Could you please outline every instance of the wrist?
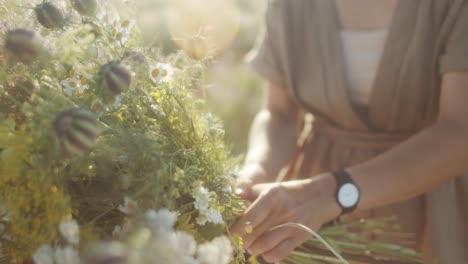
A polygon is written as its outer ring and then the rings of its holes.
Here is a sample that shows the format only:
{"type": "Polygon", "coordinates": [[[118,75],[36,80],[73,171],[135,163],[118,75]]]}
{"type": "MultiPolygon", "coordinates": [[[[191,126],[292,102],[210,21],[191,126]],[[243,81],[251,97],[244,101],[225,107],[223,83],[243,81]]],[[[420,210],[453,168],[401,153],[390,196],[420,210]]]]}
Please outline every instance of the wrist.
{"type": "Polygon", "coordinates": [[[314,197],[315,202],[319,203],[318,206],[323,212],[325,218],[325,222],[329,222],[335,220],[340,216],[342,212],[342,208],[338,204],[336,198],[337,183],[332,173],[325,173],[310,179],[310,184],[309,184],[311,188],[307,191],[311,193],[311,194],[316,193],[320,197],[314,197]]]}

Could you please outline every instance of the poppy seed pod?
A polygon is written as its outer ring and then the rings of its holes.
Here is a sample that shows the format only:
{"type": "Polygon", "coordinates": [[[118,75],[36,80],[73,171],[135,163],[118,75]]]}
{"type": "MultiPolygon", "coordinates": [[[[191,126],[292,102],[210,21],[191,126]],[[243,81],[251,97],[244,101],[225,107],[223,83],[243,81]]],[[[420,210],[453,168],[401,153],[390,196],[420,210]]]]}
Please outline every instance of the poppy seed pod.
{"type": "Polygon", "coordinates": [[[45,27],[51,29],[63,27],[65,20],[61,10],[50,2],[44,2],[44,3],[37,5],[34,9],[37,19],[41,25],[45,27]]]}
{"type": "Polygon", "coordinates": [[[125,60],[135,64],[148,64],[148,62],[144,54],[145,53],[143,53],[139,51],[125,51],[124,55],[123,56],[123,60],[125,60]]]}
{"type": "Polygon", "coordinates": [[[143,53],[139,51],[126,51],[123,56],[122,61],[122,63],[130,67],[133,71],[140,72],[146,72],[148,69],[149,65],[144,53],[143,53]]]}
{"type": "Polygon", "coordinates": [[[80,15],[89,17],[94,16],[97,10],[98,6],[97,1],[95,0],[72,0],[72,3],[74,8],[80,15]]]}
{"type": "Polygon", "coordinates": [[[87,111],[79,109],[70,109],[62,111],[58,114],[53,123],[53,127],[63,149],[68,153],[73,154],[84,155],[90,151],[99,133],[99,129],[97,121],[93,114],[87,111]]]}
{"type": "Polygon", "coordinates": [[[105,89],[109,91],[114,95],[119,95],[123,91],[129,88],[131,81],[131,75],[129,71],[122,65],[115,61],[112,61],[102,66],[100,70],[101,80],[101,84],[105,89]]]}
{"type": "Polygon", "coordinates": [[[18,28],[8,31],[6,35],[5,46],[6,50],[11,54],[19,61],[26,63],[30,63],[41,55],[44,51],[42,44],[42,42],[35,32],[27,29],[18,28]]]}

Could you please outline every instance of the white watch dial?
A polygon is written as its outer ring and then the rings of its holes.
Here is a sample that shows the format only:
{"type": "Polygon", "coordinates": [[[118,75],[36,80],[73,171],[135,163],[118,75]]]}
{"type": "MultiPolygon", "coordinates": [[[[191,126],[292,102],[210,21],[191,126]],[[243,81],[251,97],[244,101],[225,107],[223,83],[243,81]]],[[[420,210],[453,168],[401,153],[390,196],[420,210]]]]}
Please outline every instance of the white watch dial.
{"type": "Polygon", "coordinates": [[[342,207],[347,208],[353,207],[354,206],[358,203],[359,197],[359,191],[356,185],[352,183],[344,183],[340,188],[338,192],[338,200],[342,207]]]}

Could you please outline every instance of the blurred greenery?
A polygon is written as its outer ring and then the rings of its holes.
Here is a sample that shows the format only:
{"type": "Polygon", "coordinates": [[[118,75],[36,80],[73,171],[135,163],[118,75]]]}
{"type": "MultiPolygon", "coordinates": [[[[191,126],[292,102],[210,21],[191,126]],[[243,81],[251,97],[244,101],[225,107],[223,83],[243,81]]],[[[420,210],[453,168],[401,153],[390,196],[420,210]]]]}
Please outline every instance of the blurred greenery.
{"type": "MultiPolygon", "coordinates": [[[[250,69],[245,60],[246,55],[254,48],[263,19],[263,12],[266,1],[254,0],[223,0],[234,4],[234,8],[238,8],[239,20],[237,32],[232,42],[227,46],[222,48],[216,55],[209,59],[208,68],[204,81],[209,85],[201,96],[206,96],[208,110],[223,120],[226,132],[226,143],[232,146],[234,154],[243,154],[247,148],[247,140],[250,124],[255,114],[262,105],[262,80],[250,69]]],[[[175,53],[179,48],[176,44],[170,30],[167,17],[167,11],[173,1],[177,2],[188,0],[139,0],[138,20],[144,37],[147,42],[154,42],[161,50],[163,54],[175,53]]],[[[205,0],[198,0],[202,5],[205,0]]],[[[196,3],[197,0],[190,0],[196,3]]],[[[210,27],[215,25],[206,25],[210,27]]]]}

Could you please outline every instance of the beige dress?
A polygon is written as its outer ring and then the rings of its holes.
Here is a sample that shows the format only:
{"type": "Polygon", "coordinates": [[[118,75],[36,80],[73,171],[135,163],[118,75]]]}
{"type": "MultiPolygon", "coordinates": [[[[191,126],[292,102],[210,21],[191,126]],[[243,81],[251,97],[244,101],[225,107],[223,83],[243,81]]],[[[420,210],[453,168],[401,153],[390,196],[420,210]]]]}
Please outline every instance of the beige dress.
{"type": "MultiPolygon", "coordinates": [[[[442,75],[447,72],[468,71],[468,0],[400,0],[389,33],[375,81],[367,111],[363,111],[351,102],[346,80],[336,8],[333,0],[274,0],[269,3],[266,18],[266,32],[251,64],[264,78],[287,89],[289,96],[314,116],[313,133],[309,136],[304,149],[305,162],[301,167],[302,175],[313,175],[346,167],[371,159],[434,123],[437,117],[442,75]]],[[[429,230],[433,239],[425,238],[431,247],[435,259],[442,263],[468,263],[468,192],[468,178],[462,176],[436,188],[423,197],[418,197],[405,202],[369,211],[366,216],[398,215],[403,230],[416,234],[420,243],[429,230]]]]}

